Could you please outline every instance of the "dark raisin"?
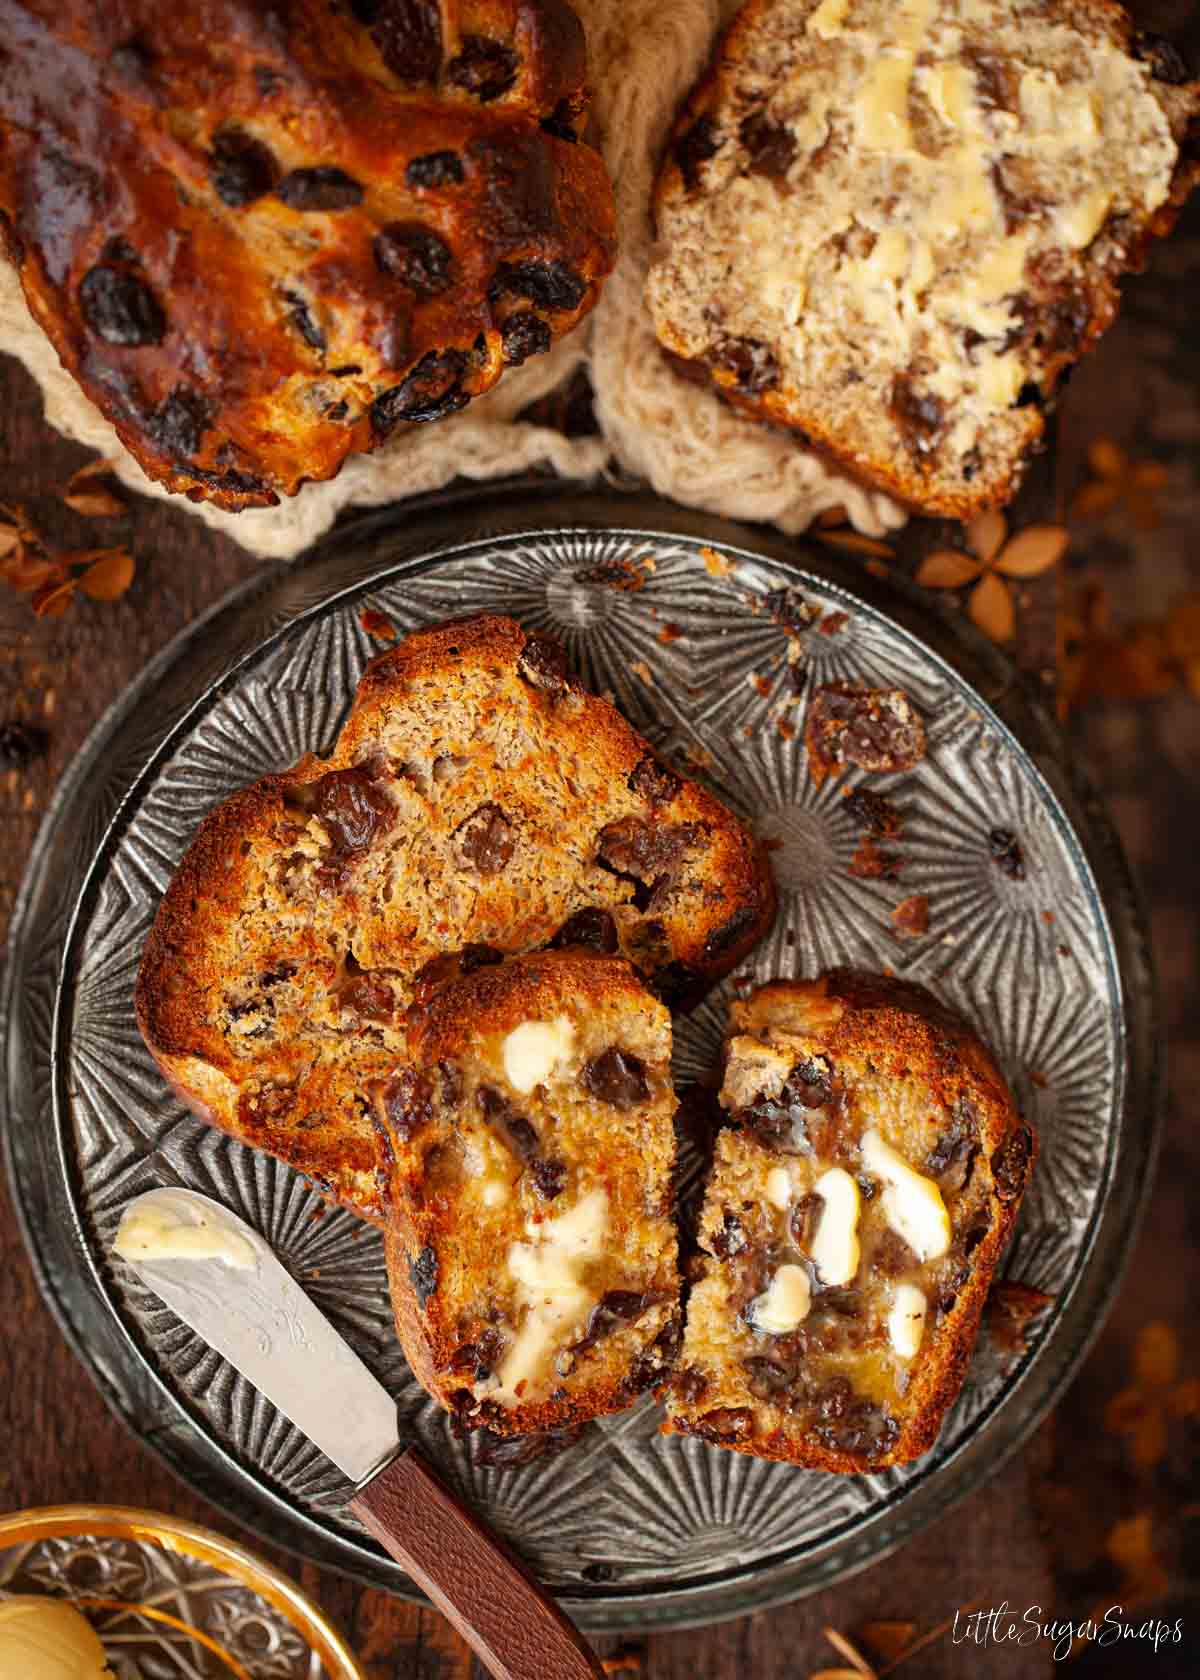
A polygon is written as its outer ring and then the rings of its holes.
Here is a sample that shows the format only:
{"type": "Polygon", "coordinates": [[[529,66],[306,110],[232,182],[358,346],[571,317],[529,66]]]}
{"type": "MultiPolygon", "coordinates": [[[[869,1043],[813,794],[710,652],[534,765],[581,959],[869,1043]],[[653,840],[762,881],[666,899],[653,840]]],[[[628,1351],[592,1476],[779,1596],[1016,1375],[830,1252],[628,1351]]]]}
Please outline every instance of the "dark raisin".
{"type": "Polygon", "coordinates": [[[519,1159],[528,1164],[538,1159],[540,1152],[538,1135],[531,1123],[514,1109],[506,1097],[493,1087],[482,1085],[477,1088],[476,1102],[482,1116],[490,1124],[502,1132],[508,1145],[519,1159]]]}
{"type": "Polygon", "coordinates": [[[471,942],[464,946],[459,954],[459,961],[462,974],[468,975],[484,967],[494,966],[504,961],[504,953],[497,948],[482,942],[471,942]]]}
{"type": "Polygon", "coordinates": [[[433,1246],[425,1245],[414,1259],[409,1260],[409,1277],[420,1304],[424,1308],[437,1287],[439,1270],[437,1254],[433,1246]]]}
{"type": "Polygon", "coordinates": [[[314,349],[322,353],[326,347],[326,337],[305,299],[294,291],[286,290],[281,294],[287,306],[290,320],[303,339],[314,349]]]}
{"type": "Polygon", "coordinates": [[[502,872],[511,860],[515,847],[515,831],[502,809],[492,801],[479,807],[461,823],[455,833],[458,852],[463,861],[473,867],[480,875],[491,876],[502,872]]]}
{"type": "Polygon", "coordinates": [[[456,349],[428,351],[401,383],[380,395],[372,404],[371,413],[372,434],[377,442],[386,438],[399,422],[425,423],[441,419],[462,409],[470,400],[469,394],[462,389],[461,381],[469,366],[466,353],[456,349]]]}
{"type": "Polygon", "coordinates": [[[505,1436],[485,1426],[472,1432],[471,1443],[473,1463],[480,1467],[501,1471],[515,1469],[563,1453],[575,1445],[581,1437],[585,1426],[580,1424],[559,1429],[519,1435],[505,1436]]]}
{"type": "Polygon", "coordinates": [[[779,386],[781,375],[779,365],[773,351],[762,341],[746,338],[724,339],[708,355],[709,365],[732,374],[735,389],[746,394],[754,394],[779,386]]]}
{"type": "Polygon", "coordinates": [[[295,1104],[296,1093],[293,1085],[267,1083],[258,1090],[241,1094],[238,1104],[238,1117],[242,1128],[252,1133],[264,1127],[277,1125],[288,1117],[295,1104]]]}
{"type": "Polygon", "coordinates": [[[755,1398],[770,1404],[778,1404],[786,1400],[796,1376],[794,1368],[777,1362],[767,1357],[752,1356],[741,1361],[748,1390],[755,1398]]]}
{"type": "Polygon", "coordinates": [[[1139,32],[1133,38],[1132,49],[1135,57],[1149,65],[1153,79],[1169,85],[1184,85],[1192,79],[1188,62],[1174,44],[1162,37],[1149,32],[1139,32]]]}
{"type": "Polygon", "coordinates": [[[642,1062],[636,1056],[612,1045],[600,1055],[585,1064],[580,1074],[580,1082],[588,1092],[607,1104],[622,1109],[627,1109],[648,1101],[650,1093],[642,1062]]]}
{"type": "Polygon", "coordinates": [[[437,1063],[441,1086],[441,1101],[446,1108],[454,1108],[462,1099],[462,1079],[460,1071],[454,1063],[444,1059],[437,1063]]]}
{"type": "Polygon", "coordinates": [[[702,114],[695,122],[675,139],[672,146],[672,156],[681,174],[686,189],[690,192],[698,188],[701,166],[721,149],[716,128],[711,118],[702,114]]]}
{"type": "Polygon", "coordinates": [[[444,150],[417,156],[409,160],[405,172],[406,184],[413,189],[434,189],[450,185],[461,184],[465,178],[463,163],[458,153],[451,150],[444,150]]]}
{"type": "Polygon", "coordinates": [[[166,317],[154,294],[146,283],[123,270],[98,264],[84,275],[79,288],[80,304],[87,326],[108,344],[124,347],[135,347],[160,343],[166,331],[166,317]]]}
{"type": "Polygon", "coordinates": [[[689,1010],[703,997],[709,982],[697,971],[681,961],[673,960],[647,976],[648,982],[659,999],[669,1008],[675,1010],[689,1010]]]}
{"type": "Polygon", "coordinates": [[[147,431],[154,442],[173,462],[186,462],[199,451],[204,434],[209,427],[211,416],[209,406],[199,394],[181,384],[146,418],[147,431]]]}
{"type": "Polygon", "coordinates": [[[708,1245],[712,1253],[720,1259],[727,1260],[745,1250],[748,1239],[740,1221],[731,1209],[723,1208],[722,1225],[712,1233],[708,1245]]]}
{"type": "Polygon", "coordinates": [[[1031,382],[1024,382],[1020,388],[1014,403],[1017,408],[1034,407],[1044,410],[1047,405],[1045,396],[1039,386],[1031,382]]]}
{"type": "Polygon", "coordinates": [[[292,170],[282,178],[275,187],[276,196],[291,209],[303,212],[321,212],[338,211],[360,205],[364,196],[364,190],[360,183],[336,166],[317,166],[292,170]]]}
{"type": "Polygon", "coordinates": [[[512,88],[517,78],[519,63],[518,55],[504,43],[479,35],[465,35],[462,39],[460,53],[446,67],[446,78],[451,84],[461,87],[484,103],[500,97],[512,88]]]}
{"type": "Polygon", "coordinates": [[[817,1417],[814,1426],[815,1433],[827,1445],[849,1454],[878,1456],[890,1449],[899,1433],[899,1425],[884,1409],[869,1400],[856,1396],[848,1378],[838,1376],[831,1379],[815,1392],[814,1401],[817,1417]]]}
{"type": "Polygon", "coordinates": [[[676,1373],[672,1380],[672,1388],[678,1398],[686,1404],[694,1405],[700,1401],[709,1386],[709,1379],[695,1367],[686,1367],[676,1373]]]}
{"type": "Polygon", "coordinates": [[[25,768],[35,759],[45,754],[49,740],[48,734],[43,728],[16,720],[8,720],[0,723],[0,764],[19,769],[25,768]]]}
{"type": "Polygon", "coordinates": [[[630,774],[627,783],[630,790],[654,804],[668,803],[677,797],[683,785],[681,778],[654,756],[648,754],[639,760],[630,774]]]}
{"type": "Polygon", "coordinates": [[[409,288],[418,296],[427,297],[444,291],[451,284],[453,259],[449,246],[435,233],[419,224],[392,223],[384,227],[376,236],[373,243],[374,260],[380,271],[409,288]]]}
{"type": "Polygon", "coordinates": [[[1015,882],[1026,879],[1026,866],[1022,847],[1016,835],[1009,829],[998,827],[990,830],[987,838],[990,856],[1002,873],[1015,882]]]}
{"type": "Polygon", "coordinates": [[[505,296],[524,296],[538,308],[550,312],[577,309],[587,292],[587,282],[560,260],[547,261],[530,260],[516,263],[503,263],[497,268],[489,288],[489,296],[493,302],[505,296]]]}
{"type": "Polygon", "coordinates": [[[690,1425],[691,1432],[713,1442],[750,1440],[754,1431],[754,1414],[749,1408],[729,1408],[714,1409],[702,1415],[695,1423],[690,1425]]]}
{"type": "Polygon", "coordinates": [[[347,855],[362,852],[369,848],[380,834],[387,831],[395,820],[396,808],[366,769],[352,766],[344,770],[330,772],[316,781],[291,790],[303,808],[317,817],[328,832],[334,854],[347,855]]]}
{"type": "Polygon", "coordinates": [[[1032,1153],[1032,1136],[1027,1128],[1021,1127],[1010,1136],[991,1157],[991,1167],[995,1183],[995,1192],[1000,1201],[1009,1202],[1018,1199],[1023,1191],[1032,1153]]]}
{"type": "Polygon", "coordinates": [[[620,1325],[636,1321],[653,1303],[652,1297],[638,1291],[622,1290],[609,1290],[589,1313],[583,1336],[571,1346],[576,1353],[588,1351],[620,1325]]]}
{"type": "Polygon", "coordinates": [[[923,722],[912,703],[900,689],[874,689],[837,681],[818,687],[810,702],[805,727],[805,741],[821,775],[837,764],[852,763],[865,770],[876,773],[910,768],[924,756],[926,741],[923,722]]]}
{"type": "Polygon", "coordinates": [[[441,67],[442,45],[440,7],[436,0],[351,0],[355,18],[368,27],[386,65],[399,80],[408,84],[436,82],[441,67]]]}
{"type": "Polygon", "coordinates": [[[501,336],[505,363],[511,366],[521,365],[531,356],[546,353],[551,347],[552,333],[548,324],[530,310],[522,310],[508,317],[501,326],[501,336]]]}
{"type": "Polygon", "coordinates": [[[887,796],[864,788],[854,788],[845,795],[845,806],[852,820],[862,829],[875,838],[896,838],[901,834],[902,820],[899,810],[887,796]]]}
{"type": "Polygon", "coordinates": [[[568,680],[566,658],[561,646],[549,636],[530,635],[523,645],[517,664],[518,674],[538,690],[557,695],[567,686],[568,680]]]}
{"type": "Polygon", "coordinates": [[[725,958],[744,942],[746,936],[757,923],[758,911],[753,905],[743,905],[725,922],[710,932],[706,937],[703,949],[703,958],[706,963],[712,963],[725,958]]]}
{"type": "Polygon", "coordinates": [[[579,109],[577,103],[569,98],[561,99],[551,114],[541,120],[540,125],[543,131],[561,140],[574,144],[578,139],[576,127],[583,113],[579,109]]]}
{"type": "Polygon", "coordinates": [[[394,1019],[395,1009],[395,998],[391,986],[372,973],[364,973],[347,978],[337,989],[337,1000],[341,1008],[352,1011],[362,1019],[388,1023],[394,1019]]]}
{"type": "Polygon", "coordinates": [[[809,1193],[798,1200],[793,1207],[789,1216],[788,1227],[793,1242],[802,1250],[807,1250],[815,1231],[816,1224],[824,1205],[824,1198],[814,1193],[809,1193]]]}
{"type": "Polygon", "coordinates": [[[539,1196],[548,1201],[557,1197],[565,1187],[567,1172],[566,1164],[562,1161],[539,1158],[532,1162],[530,1170],[533,1181],[539,1196]]]}
{"type": "Polygon", "coordinates": [[[739,129],[739,136],[748,153],[751,172],[775,179],[781,179],[786,176],[796,156],[797,150],[795,138],[789,130],[772,122],[761,110],[743,119],[739,129]]]}
{"type": "Polygon", "coordinates": [[[761,1095],[735,1113],[734,1119],[768,1147],[791,1153],[808,1152],[811,1148],[807,1126],[807,1111],[826,1107],[833,1097],[833,1073],[827,1058],[815,1056],[795,1065],[776,1096],[761,1095]]]}
{"type": "Polygon", "coordinates": [[[241,208],[271,192],[279,177],[279,166],[271,150],[263,143],[236,127],[221,128],[214,136],[208,159],[209,174],[214,189],[220,199],[230,207],[241,208]]]}
{"type": "Polygon", "coordinates": [[[786,586],[767,592],[762,598],[762,605],[775,623],[790,633],[799,634],[809,628],[820,616],[820,609],[805,598],[801,591],[793,586],[786,586]]]}
{"type": "Polygon", "coordinates": [[[109,62],[114,72],[124,80],[134,84],[145,83],[154,68],[155,55],[143,39],[136,35],[116,46],[111,52],[109,62]]]}
{"type": "Polygon", "coordinates": [[[615,920],[606,910],[591,908],[576,912],[561,927],[550,942],[550,949],[561,949],[575,946],[604,954],[611,954],[617,951],[619,943],[615,920]]]}
{"type": "Polygon", "coordinates": [[[905,1240],[891,1228],[887,1228],[881,1234],[870,1256],[870,1263],[873,1270],[884,1277],[896,1277],[912,1271],[919,1265],[919,1258],[905,1240]]]}
{"type": "Polygon", "coordinates": [[[941,399],[933,393],[918,391],[911,376],[902,374],[894,378],[891,394],[891,411],[904,440],[910,451],[920,460],[932,454],[936,449],[945,427],[945,410],[941,399]]]}
{"type": "Polygon", "coordinates": [[[647,882],[655,882],[676,866],[685,850],[699,839],[701,831],[694,825],[672,825],[652,824],[633,816],[610,823],[598,834],[597,863],[615,873],[647,882]]]}
{"type": "Polygon", "coordinates": [[[408,1141],[433,1120],[433,1090],[429,1077],[408,1067],[399,1070],[383,1084],[379,1097],[390,1127],[401,1140],[408,1141]]]}

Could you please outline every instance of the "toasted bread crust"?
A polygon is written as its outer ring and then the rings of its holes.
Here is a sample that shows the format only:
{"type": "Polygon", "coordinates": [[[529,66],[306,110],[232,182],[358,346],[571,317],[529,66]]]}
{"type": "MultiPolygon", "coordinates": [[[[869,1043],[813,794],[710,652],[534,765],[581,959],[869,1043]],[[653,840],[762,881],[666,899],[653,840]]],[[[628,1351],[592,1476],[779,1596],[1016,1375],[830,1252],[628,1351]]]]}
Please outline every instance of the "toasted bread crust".
{"type": "Polygon", "coordinates": [[[397,1331],[414,1375],[464,1428],[517,1436],[567,1428],[628,1405],[640,1390],[662,1380],[678,1342],[678,1307],[675,1231],[670,1212],[674,1098],[669,1071],[670,1017],[623,960],[573,950],[517,957],[446,983],[412,1013],[402,1099],[377,1104],[386,1210],[385,1243],[397,1331]],[[571,1355],[571,1367],[548,1379],[551,1391],[501,1405],[478,1382],[477,1365],[503,1371],[503,1350],[522,1329],[505,1260],[513,1244],[536,1240],[536,1231],[600,1187],[609,1201],[603,1253],[586,1271],[590,1295],[577,1318],[560,1333],[563,1350],[580,1339],[590,1310],[611,1288],[644,1293],[649,1302],[628,1325],[618,1325],[589,1354],[571,1355]],[[572,1021],[575,1039],[568,1067],[547,1074],[545,1086],[520,1093],[505,1078],[502,1048],[507,1035],[528,1022],[572,1021]],[[615,1043],[639,1059],[646,1095],[630,1108],[615,1108],[586,1089],[587,1060],[615,1043]],[[480,1112],[480,1089],[511,1107],[510,1119],[538,1138],[521,1157],[505,1141],[504,1123],[480,1112]],[[535,1165],[555,1156],[548,1198],[532,1183],[535,1165]],[[500,1340],[497,1350],[463,1359],[464,1344],[474,1351],[489,1331],[500,1340]],[[498,1206],[482,1197],[480,1185],[505,1190],[498,1206]],[[435,1278],[424,1299],[414,1280],[435,1278]]]}
{"type": "Polygon", "coordinates": [[[704,1277],[693,1292],[681,1365],[684,1384],[669,1395],[665,1432],[691,1433],[737,1451],[829,1471],[860,1472],[908,1462],[929,1450],[961,1386],[974,1347],[987,1294],[1016,1219],[1023,1191],[1036,1157],[1036,1139],[1019,1116],[994,1058],[967,1023],[920,986],[906,981],[842,969],[810,982],[773,981],[733,1008],[735,1031],[768,1042],[776,1030],[803,1042],[804,1053],[824,1057],[833,1070],[867,1066],[898,1093],[918,1090],[925,1108],[949,1117],[968,1104],[979,1145],[969,1177],[974,1188],[948,1203],[955,1240],[961,1239],[966,1224],[986,1219],[984,1234],[970,1249],[969,1275],[956,1283],[952,1305],[937,1317],[910,1369],[908,1387],[892,1414],[899,1428],[885,1451],[848,1451],[812,1430],[797,1426],[783,1407],[760,1402],[747,1388],[740,1368],[720,1369],[696,1313],[697,1291],[721,1274],[722,1257],[712,1248],[734,1186],[751,1183],[782,1158],[742,1132],[722,1132],[702,1224],[701,1244],[706,1250],[704,1277]],[[705,1389],[687,1399],[687,1372],[700,1371],[710,1379],[705,1389]],[[729,1414],[743,1409],[738,1438],[721,1437],[729,1414]]]}
{"type": "MultiPolygon", "coordinates": [[[[971,483],[915,465],[903,451],[868,448],[835,420],[828,404],[804,402],[788,388],[749,389],[737,372],[701,354],[664,305],[654,307],[656,333],[666,353],[693,377],[710,383],[729,404],[746,416],[796,431],[802,442],[834,466],[884,491],[915,512],[966,520],[986,507],[1007,504],[1018,490],[1031,454],[1040,445],[1065,372],[1095,345],[1116,319],[1120,304],[1119,282],[1125,273],[1139,270],[1153,241],[1169,234],[1200,175],[1200,84],[1161,67],[1163,43],[1136,33],[1128,13],[1114,0],[1059,0],[1057,8],[1065,25],[1085,19],[1124,53],[1151,64],[1164,108],[1170,106],[1178,149],[1166,199],[1147,215],[1124,218],[1128,225],[1087,278],[1087,311],[1073,324],[1069,346],[1030,360],[1026,391],[1005,416],[1010,433],[1002,457],[989,459],[971,483]]],[[[697,192],[697,181],[687,181],[679,149],[711,123],[715,151],[718,133],[727,140],[749,109],[740,82],[762,72],[765,26],[781,8],[780,0],[747,0],[717,44],[709,68],[687,98],[676,121],[655,186],[654,207],[661,241],[670,242],[671,213],[697,192]]],[[[692,167],[699,173],[709,154],[702,147],[692,167]]],[[[1053,338],[1052,323],[1044,321],[1045,337],[1053,338]]]]}
{"type": "Polygon", "coordinates": [[[769,926],[775,900],[765,855],[713,795],[667,770],[615,709],[569,680],[553,646],[505,618],[485,617],[420,631],[368,666],[348,719],[328,759],[306,759],[231,796],[205,818],[164,897],[144,952],[136,989],[137,1018],[147,1045],[173,1088],[206,1120],[306,1173],[320,1190],[377,1222],[381,1219],[367,1086],[390,1073],[407,1049],[403,1021],[420,969],[463,946],[483,945],[498,953],[537,948],[577,926],[577,912],[600,917],[602,948],[618,948],[655,984],[702,989],[731,968],[769,926]]]}

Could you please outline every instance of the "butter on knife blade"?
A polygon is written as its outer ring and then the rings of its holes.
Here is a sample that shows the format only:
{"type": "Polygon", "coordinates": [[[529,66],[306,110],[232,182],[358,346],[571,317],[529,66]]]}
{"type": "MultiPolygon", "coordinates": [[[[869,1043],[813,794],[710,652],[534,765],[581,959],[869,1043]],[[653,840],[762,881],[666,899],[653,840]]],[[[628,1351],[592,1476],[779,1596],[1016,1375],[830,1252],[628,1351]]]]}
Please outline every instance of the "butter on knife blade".
{"type": "Polygon", "coordinates": [[[181,1259],[218,1260],[236,1269],[251,1269],[258,1263],[254,1246],[217,1204],[202,1206],[185,1192],[160,1191],[139,1199],[124,1211],[112,1249],[120,1257],[132,1263],[181,1259]]]}

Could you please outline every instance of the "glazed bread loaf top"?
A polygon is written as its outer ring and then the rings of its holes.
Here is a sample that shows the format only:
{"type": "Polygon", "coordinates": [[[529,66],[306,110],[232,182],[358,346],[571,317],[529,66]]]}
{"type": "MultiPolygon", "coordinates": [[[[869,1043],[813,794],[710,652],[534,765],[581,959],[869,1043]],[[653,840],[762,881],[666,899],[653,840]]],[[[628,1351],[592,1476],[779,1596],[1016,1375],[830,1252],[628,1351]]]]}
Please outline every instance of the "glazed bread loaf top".
{"type": "Polygon", "coordinates": [[[292,0],[268,7],[250,0],[113,0],[0,0],[0,213],[31,311],[74,376],[148,474],[171,489],[233,509],[273,504],[308,480],[333,477],[349,454],[375,448],[399,426],[448,416],[494,384],[505,368],[544,350],[591,308],[614,254],[612,193],[600,156],[576,138],[586,104],[583,30],[565,0],[292,0]]]}
{"type": "Polygon", "coordinates": [[[280,1156],[367,1217],[380,1218],[369,1088],[404,1060],[406,1009],[447,976],[551,943],[623,956],[665,996],[697,993],[730,969],[763,933],[775,901],[764,854],[741,824],[712,794],[663,765],[615,708],[570,678],[558,645],[502,617],[484,616],[413,633],[369,666],[334,749],[232,795],[206,818],[167,889],[143,956],[135,997],[142,1034],[165,1074],[194,1109],[241,1140],[280,1156]]]}
{"type": "Polygon", "coordinates": [[[1167,230],[1197,173],[1196,121],[1200,92],[1171,48],[1134,36],[1127,15],[1109,0],[750,0],[679,119],[655,195],[661,253],[648,278],[648,301],[662,345],[698,368],[744,411],[793,427],[860,476],[918,508],[963,518],[1010,497],[1063,371],[1112,322],[1120,273],[1136,264],[1149,237],[1167,230]]]}

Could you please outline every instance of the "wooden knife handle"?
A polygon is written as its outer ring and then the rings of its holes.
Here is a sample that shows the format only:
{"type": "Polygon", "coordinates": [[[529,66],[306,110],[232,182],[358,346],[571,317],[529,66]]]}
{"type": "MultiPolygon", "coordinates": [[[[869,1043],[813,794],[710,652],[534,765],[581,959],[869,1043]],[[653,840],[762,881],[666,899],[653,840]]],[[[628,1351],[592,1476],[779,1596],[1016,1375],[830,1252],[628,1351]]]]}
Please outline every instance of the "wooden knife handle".
{"type": "Polygon", "coordinates": [[[497,1680],[598,1680],[604,1672],[576,1628],[512,1552],[473,1515],[410,1446],[360,1489],[349,1505],[370,1532],[401,1565],[472,1647],[482,1663],[497,1680]]]}

